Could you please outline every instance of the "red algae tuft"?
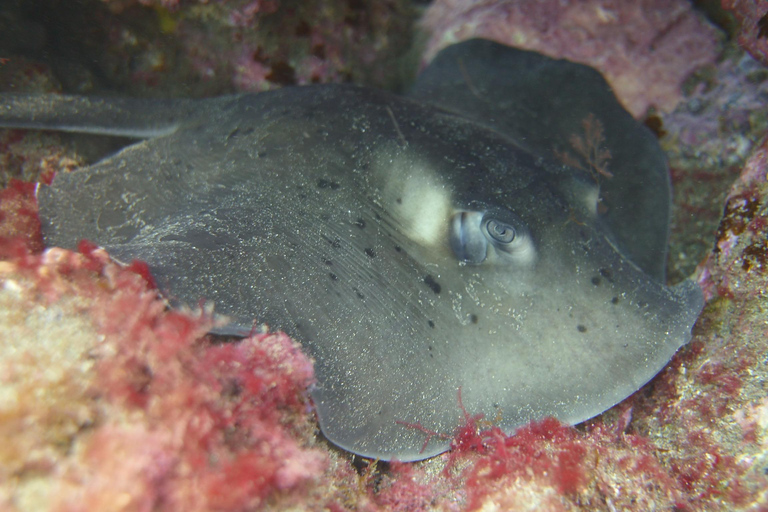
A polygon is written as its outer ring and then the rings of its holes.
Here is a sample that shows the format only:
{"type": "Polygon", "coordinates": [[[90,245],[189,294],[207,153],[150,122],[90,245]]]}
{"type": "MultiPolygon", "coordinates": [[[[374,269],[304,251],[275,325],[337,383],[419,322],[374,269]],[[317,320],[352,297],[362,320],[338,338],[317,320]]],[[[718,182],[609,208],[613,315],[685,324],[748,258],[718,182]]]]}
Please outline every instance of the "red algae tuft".
{"type": "Polygon", "coordinates": [[[506,436],[497,428],[492,429],[486,433],[487,454],[478,460],[468,476],[467,487],[471,492],[471,503],[484,495],[483,485],[486,481],[504,478],[518,479],[527,476],[534,476],[546,481],[562,494],[576,494],[585,482],[585,469],[582,465],[587,449],[580,444],[575,430],[571,427],[563,425],[554,418],[546,418],[538,422],[534,422],[517,430],[514,435],[506,436]]]}

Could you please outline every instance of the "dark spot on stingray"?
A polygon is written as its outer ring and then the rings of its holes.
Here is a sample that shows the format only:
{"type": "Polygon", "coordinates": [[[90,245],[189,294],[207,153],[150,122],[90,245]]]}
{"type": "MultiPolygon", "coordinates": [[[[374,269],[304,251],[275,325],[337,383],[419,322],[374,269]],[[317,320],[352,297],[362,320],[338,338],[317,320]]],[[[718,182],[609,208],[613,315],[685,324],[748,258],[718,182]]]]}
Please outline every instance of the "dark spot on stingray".
{"type": "Polygon", "coordinates": [[[332,281],[336,281],[338,280],[338,276],[334,273],[330,272],[332,273],[329,273],[329,276],[332,281]]]}
{"type": "Polygon", "coordinates": [[[398,204],[402,204],[402,199],[403,198],[400,197],[396,198],[397,205],[398,204]]]}
{"type": "Polygon", "coordinates": [[[240,128],[236,128],[230,132],[227,136],[226,139],[229,140],[235,137],[239,134],[240,130],[240,128]]]}
{"type": "Polygon", "coordinates": [[[317,188],[322,189],[326,189],[328,188],[332,190],[337,190],[339,189],[341,185],[339,183],[325,179],[320,178],[317,182],[317,188]]]}
{"type": "Polygon", "coordinates": [[[577,327],[578,332],[582,333],[586,333],[587,331],[587,327],[581,324],[578,324],[577,327]]]}
{"type": "Polygon", "coordinates": [[[337,237],[333,239],[331,239],[325,236],[323,236],[329,244],[329,245],[335,249],[337,249],[341,248],[341,242],[340,238],[337,237]]]}
{"type": "Polygon", "coordinates": [[[370,258],[374,259],[376,255],[374,250],[370,248],[365,248],[364,251],[366,255],[370,258]]]}
{"type": "Polygon", "coordinates": [[[601,283],[601,279],[599,276],[595,276],[591,278],[591,283],[596,286],[599,286],[601,283]]]}
{"type": "MultiPolygon", "coordinates": [[[[435,324],[433,320],[428,320],[428,326],[434,329],[435,328],[435,324]]],[[[430,349],[431,351],[431,347],[430,345],[430,349]]]]}
{"type": "Polygon", "coordinates": [[[265,151],[258,151],[256,154],[257,157],[259,158],[263,158],[267,156],[267,152],[265,151]]]}
{"type": "Polygon", "coordinates": [[[611,300],[611,303],[615,305],[619,303],[619,298],[618,296],[614,296],[611,300]]]}
{"type": "Polygon", "coordinates": [[[325,265],[330,266],[333,264],[333,261],[329,259],[324,259],[323,261],[325,265]]]}
{"type": "Polygon", "coordinates": [[[433,275],[428,275],[424,277],[423,282],[436,294],[440,294],[441,292],[441,285],[431,276],[433,275]]]}
{"type": "Polygon", "coordinates": [[[361,217],[359,217],[354,223],[354,225],[361,229],[364,229],[366,226],[365,220],[361,217]]]}
{"type": "Polygon", "coordinates": [[[611,283],[613,283],[613,274],[611,270],[606,268],[601,268],[600,267],[599,272],[600,275],[611,283]]]}
{"type": "Polygon", "coordinates": [[[479,318],[478,315],[474,314],[470,314],[469,318],[471,323],[473,324],[477,324],[479,322],[479,318]]]}
{"type": "Polygon", "coordinates": [[[394,247],[395,251],[399,253],[402,252],[402,248],[398,245],[395,245],[394,247]]]}
{"type": "Polygon", "coordinates": [[[375,212],[374,211],[374,216],[377,221],[380,221],[382,218],[379,213],[375,212]]]}
{"type": "Polygon", "coordinates": [[[358,288],[354,287],[353,286],[353,291],[355,291],[356,295],[359,299],[363,299],[365,298],[364,294],[360,292],[358,288]]]}

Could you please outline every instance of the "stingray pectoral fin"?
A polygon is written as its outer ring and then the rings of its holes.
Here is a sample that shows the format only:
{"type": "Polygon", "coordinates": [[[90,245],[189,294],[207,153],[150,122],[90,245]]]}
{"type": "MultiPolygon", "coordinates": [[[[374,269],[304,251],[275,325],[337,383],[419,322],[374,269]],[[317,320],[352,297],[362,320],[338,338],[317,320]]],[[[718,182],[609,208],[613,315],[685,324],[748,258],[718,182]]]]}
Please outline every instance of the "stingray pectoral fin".
{"type": "Polygon", "coordinates": [[[152,138],[172,133],[194,113],[193,100],[181,99],[106,98],[62,95],[4,94],[0,97],[0,127],[7,128],[40,129],[139,138],[152,138]]]}
{"type": "MultiPolygon", "coordinates": [[[[700,287],[692,278],[688,278],[677,284],[669,288],[671,295],[672,293],[683,306],[681,309],[681,315],[678,321],[684,325],[693,326],[704,306],[704,299],[702,291],[700,287]]],[[[680,346],[684,345],[690,341],[690,335],[686,339],[682,340],[680,346]]]]}

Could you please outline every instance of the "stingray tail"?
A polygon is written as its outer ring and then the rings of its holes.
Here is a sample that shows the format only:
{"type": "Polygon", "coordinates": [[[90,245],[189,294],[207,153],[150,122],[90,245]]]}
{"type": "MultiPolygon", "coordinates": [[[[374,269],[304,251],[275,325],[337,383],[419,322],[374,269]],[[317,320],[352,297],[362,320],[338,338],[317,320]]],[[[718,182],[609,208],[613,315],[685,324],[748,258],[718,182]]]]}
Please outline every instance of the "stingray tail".
{"type": "Polygon", "coordinates": [[[65,95],[15,94],[1,94],[0,99],[0,127],[45,130],[50,130],[141,138],[151,138],[173,133],[182,122],[192,114],[192,100],[182,99],[151,99],[104,97],[89,97],[65,95]]]}

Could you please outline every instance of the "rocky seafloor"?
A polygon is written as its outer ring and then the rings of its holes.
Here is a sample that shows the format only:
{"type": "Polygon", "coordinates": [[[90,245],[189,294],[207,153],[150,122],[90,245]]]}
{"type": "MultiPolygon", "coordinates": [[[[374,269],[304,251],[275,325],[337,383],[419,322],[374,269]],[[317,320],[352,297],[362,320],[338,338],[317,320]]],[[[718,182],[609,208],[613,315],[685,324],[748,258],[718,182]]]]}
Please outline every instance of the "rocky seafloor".
{"type": "Polygon", "coordinates": [[[44,247],[36,214],[34,186],[115,150],[113,140],[16,130],[0,131],[0,420],[0,510],[330,510],[525,510],[548,511],[593,510],[768,510],[768,335],[766,284],[768,273],[768,71],[765,67],[768,1],[747,2],[625,1],[433,1],[431,5],[353,0],[341,2],[132,0],[62,2],[14,0],[0,5],[0,90],[165,96],[200,96],[330,81],[348,81],[389,88],[403,87],[423,54],[427,60],[440,45],[479,35],[594,65],[610,79],[617,94],[634,115],[655,131],[669,158],[675,197],[668,277],[673,283],[694,272],[708,300],[690,340],[659,375],[631,397],[600,416],[573,428],[547,418],[508,436],[469,410],[449,453],[420,463],[400,464],[362,460],[335,449],[321,439],[306,390],[313,378],[312,362],[283,334],[256,335],[233,344],[205,336],[212,321],[208,310],[168,311],[143,264],[120,268],[104,251],[86,243],[76,252],[44,247]]]}

